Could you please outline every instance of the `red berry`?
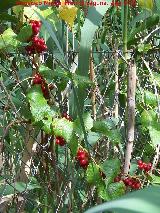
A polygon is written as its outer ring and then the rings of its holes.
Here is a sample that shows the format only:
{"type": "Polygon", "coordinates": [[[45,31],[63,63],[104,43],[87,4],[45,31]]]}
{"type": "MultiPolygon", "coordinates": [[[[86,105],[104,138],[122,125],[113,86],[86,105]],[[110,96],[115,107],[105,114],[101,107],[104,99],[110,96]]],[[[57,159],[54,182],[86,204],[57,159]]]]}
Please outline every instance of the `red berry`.
{"type": "Polygon", "coordinates": [[[39,38],[36,36],[35,35],[32,39],[32,42],[36,44],[38,42],[39,38]]]}
{"type": "Polygon", "coordinates": [[[35,27],[37,27],[34,21],[31,23],[32,29],[35,27]]]}
{"type": "Polygon", "coordinates": [[[60,141],[59,145],[62,146],[64,146],[66,142],[65,141],[62,137],[62,139],[60,141]]]}
{"type": "Polygon", "coordinates": [[[80,160],[80,166],[84,168],[86,168],[88,165],[89,164],[88,159],[84,159],[80,160]]]}
{"type": "Polygon", "coordinates": [[[41,75],[37,73],[37,74],[34,75],[33,80],[33,84],[42,84],[43,80],[41,75]]]}
{"type": "Polygon", "coordinates": [[[79,148],[77,152],[76,160],[82,161],[80,160],[84,159],[88,159],[88,152],[86,152],[86,151],[79,148]]]}
{"type": "Polygon", "coordinates": [[[42,24],[41,21],[35,21],[34,24],[35,22],[36,26],[40,28],[42,24]]]}
{"type": "Polygon", "coordinates": [[[49,92],[47,87],[44,82],[42,82],[41,87],[43,94],[46,99],[49,98],[49,92]]]}
{"type": "Polygon", "coordinates": [[[29,52],[33,54],[35,53],[35,49],[33,45],[29,46],[25,46],[27,47],[25,48],[28,54],[29,54],[29,52]]]}
{"type": "Polygon", "coordinates": [[[60,137],[56,137],[56,144],[61,145],[59,146],[64,146],[66,142],[65,142],[64,138],[60,137]]]}
{"type": "Polygon", "coordinates": [[[41,47],[36,47],[36,52],[38,53],[42,53],[42,51],[41,47]]]}
{"type": "Polygon", "coordinates": [[[89,155],[88,152],[85,150],[84,149],[85,155],[88,159],[89,155]]]}
{"type": "Polygon", "coordinates": [[[143,160],[139,160],[137,161],[138,165],[142,165],[143,162],[141,161],[143,160]]]}
{"type": "Polygon", "coordinates": [[[66,118],[67,120],[71,121],[72,119],[65,111],[63,114],[62,112],[62,117],[66,118]]]}
{"type": "Polygon", "coordinates": [[[36,35],[39,33],[40,28],[35,25],[33,25],[32,28],[33,34],[36,35]]]}
{"type": "Polygon", "coordinates": [[[82,155],[80,154],[84,153],[84,150],[83,150],[79,148],[77,152],[77,156],[82,155]]]}
{"type": "Polygon", "coordinates": [[[41,46],[42,51],[46,51],[47,49],[47,45],[44,44],[42,45],[41,46]]]}
{"type": "Polygon", "coordinates": [[[61,116],[66,118],[67,116],[67,114],[68,113],[64,112],[61,114],[63,115],[61,116]]]}
{"type": "Polygon", "coordinates": [[[125,178],[123,181],[125,185],[129,185],[130,179],[131,178],[125,178]]]}
{"type": "Polygon", "coordinates": [[[132,187],[133,183],[132,179],[128,181],[128,186],[132,187]]]}
{"type": "Polygon", "coordinates": [[[45,43],[44,39],[42,38],[40,38],[39,41],[40,45],[44,45],[45,43]]]}
{"type": "Polygon", "coordinates": [[[151,170],[152,166],[151,162],[150,164],[149,162],[146,166],[145,171],[147,172],[151,170]]]}
{"type": "Polygon", "coordinates": [[[138,167],[140,170],[143,170],[144,166],[143,168],[143,163],[141,164],[139,164],[138,167]]]}
{"type": "Polygon", "coordinates": [[[114,178],[114,182],[118,182],[122,179],[118,176],[114,178]]]}
{"type": "Polygon", "coordinates": [[[58,144],[60,144],[60,140],[59,137],[56,137],[56,144],[60,145],[58,144]]]}
{"type": "Polygon", "coordinates": [[[148,167],[146,163],[143,163],[143,168],[146,172],[148,169],[148,167]]]}
{"type": "Polygon", "coordinates": [[[45,92],[46,88],[44,83],[42,83],[41,86],[42,92],[45,92]]]}
{"type": "Polygon", "coordinates": [[[79,160],[83,160],[82,159],[86,158],[85,152],[83,152],[77,156],[78,161],[79,160]]]}
{"type": "Polygon", "coordinates": [[[134,184],[134,189],[138,189],[137,190],[141,188],[141,184],[138,182],[134,184]]]}

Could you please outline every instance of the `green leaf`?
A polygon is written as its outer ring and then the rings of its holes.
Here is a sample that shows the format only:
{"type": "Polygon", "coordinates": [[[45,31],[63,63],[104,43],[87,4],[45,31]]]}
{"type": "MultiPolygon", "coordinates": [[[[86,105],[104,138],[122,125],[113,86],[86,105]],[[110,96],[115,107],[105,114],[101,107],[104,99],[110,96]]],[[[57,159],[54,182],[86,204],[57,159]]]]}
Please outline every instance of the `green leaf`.
{"type": "Polygon", "coordinates": [[[15,16],[11,15],[10,15],[6,12],[2,13],[0,15],[0,20],[3,20],[8,21],[13,23],[17,23],[18,21],[18,20],[15,16]]]}
{"type": "MultiPolygon", "coordinates": [[[[136,28],[134,28],[134,29],[130,34],[128,40],[128,45],[132,45],[133,44],[135,45],[134,41],[136,37],[135,36],[139,33],[143,33],[144,30],[145,32],[148,28],[153,27],[153,26],[158,24],[159,22],[159,15],[153,14],[155,15],[150,16],[146,19],[145,20],[145,21],[140,24],[141,25],[136,28]]],[[[140,38],[143,38],[141,37],[137,39],[140,40],[140,38]]]]}
{"type": "Polygon", "coordinates": [[[72,135],[72,136],[69,142],[68,141],[68,145],[70,149],[73,156],[74,158],[76,156],[78,148],[78,138],[76,134],[77,133],[73,134],[72,135]]]}
{"type": "Polygon", "coordinates": [[[86,174],[86,178],[89,184],[93,184],[96,185],[102,181],[102,179],[100,175],[100,170],[99,166],[93,163],[90,163],[87,168],[86,174]]]}
{"type": "Polygon", "coordinates": [[[108,132],[110,130],[115,129],[117,124],[117,120],[108,118],[106,120],[96,121],[94,123],[93,130],[98,131],[104,134],[106,134],[106,130],[108,132]]]}
{"type": "Polygon", "coordinates": [[[20,99],[20,98],[17,94],[16,96],[14,96],[13,95],[12,100],[15,105],[17,109],[19,109],[20,114],[21,112],[21,116],[23,116],[27,119],[31,119],[32,116],[29,109],[28,110],[28,106],[25,104],[27,103],[20,99]]]}
{"type": "Polygon", "coordinates": [[[88,135],[88,136],[87,140],[90,145],[95,145],[97,142],[101,137],[102,136],[98,133],[93,132],[89,132],[88,135]]]}
{"type": "Polygon", "coordinates": [[[106,122],[104,121],[94,121],[94,122],[93,126],[92,131],[101,133],[105,135],[107,135],[110,129],[110,128],[106,122]]]}
{"type": "Polygon", "coordinates": [[[122,141],[121,137],[120,130],[116,128],[117,120],[111,119],[107,119],[105,120],[99,121],[95,121],[93,126],[92,131],[101,133],[106,136],[107,136],[109,140],[113,143],[120,143],[122,141]]]}
{"type": "Polygon", "coordinates": [[[138,190],[140,191],[130,193],[124,196],[120,199],[102,204],[85,211],[85,213],[97,213],[101,212],[108,211],[108,210],[113,211],[116,213],[149,213],[153,212],[155,213],[159,213],[160,207],[159,197],[160,191],[160,187],[158,186],[151,186],[153,187],[148,187],[142,190],[138,190]]]}
{"type": "Polygon", "coordinates": [[[74,134],[74,123],[64,118],[60,119],[55,118],[52,123],[52,127],[55,135],[57,136],[61,136],[62,137],[68,142],[69,142],[74,134]]]}
{"type": "MultiPolygon", "coordinates": [[[[153,75],[157,85],[160,87],[160,74],[155,72],[152,72],[153,75]]],[[[154,83],[152,78],[150,78],[150,80],[153,84],[154,86],[155,83],[155,81],[154,83]]]]}
{"type": "Polygon", "coordinates": [[[160,186],[160,177],[152,174],[151,177],[152,180],[151,181],[152,184],[159,184],[160,186]]]}
{"type": "Polygon", "coordinates": [[[146,127],[150,126],[154,126],[155,122],[156,124],[157,119],[157,115],[155,111],[153,110],[147,110],[149,111],[145,110],[141,113],[141,121],[142,125],[146,127]]]}
{"type": "Polygon", "coordinates": [[[147,110],[149,111],[144,110],[141,114],[141,121],[142,125],[148,129],[149,131],[150,137],[153,144],[154,145],[156,145],[160,143],[160,139],[159,141],[160,135],[160,124],[158,120],[157,113],[153,110],[147,110]]]}
{"type": "Polygon", "coordinates": [[[110,199],[109,195],[107,191],[106,186],[104,182],[100,182],[100,183],[97,187],[97,192],[99,197],[106,201],[109,201],[110,199]]]}
{"type": "Polygon", "coordinates": [[[74,74],[73,77],[73,79],[75,86],[78,86],[82,88],[90,86],[93,86],[94,84],[88,77],[84,76],[82,76],[74,74]]]}
{"type": "Polygon", "coordinates": [[[18,35],[17,34],[17,39],[22,42],[27,42],[27,41],[32,35],[32,29],[31,25],[25,25],[27,26],[23,26],[20,31],[18,35]]]}
{"type": "Polygon", "coordinates": [[[38,184],[28,183],[18,182],[14,182],[16,183],[11,183],[9,186],[8,184],[2,185],[0,187],[0,196],[4,196],[16,193],[22,193],[23,191],[27,191],[39,188],[41,188],[38,184]]]}
{"type": "Polygon", "coordinates": [[[152,49],[152,48],[151,44],[139,44],[138,47],[138,51],[141,52],[147,53],[148,51],[148,50],[152,49]]]}
{"type": "Polygon", "coordinates": [[[120,170],[120,163],[119,159],[113,159],[111,160],[106,160],[101,166],[102,171],[103,171],[106,176],[106,184],[113,182],[114,178],[119,174],[120,170]]]}
{"type": "Polygon", "coordinates": [[[130,170],[130,175],[133,176],[134,176],[138,167],[137,165],[137,161],[136,163],[133,159],[133,161],[131,161],[130,170]]]}
{"type": "Polygon", "coordinates": [[[56,69],[53,70],[43,65],[41,65],[39,69],[39,71],[42,75],[44,77],[47,79],[52,80],[57,78],[55,77],[58,77],[64,79],[68,81],[70,79],[70,75],[69,72],[68,72],[57,66],[56,69]]]}
{"type": "Polygon", "coordinates": [[[115,199],[120,197],[121,196],[125,194],[125,186],[123,182],[119,182],[117,183],[111,183],[108,187],[108,192],[111,199],[115,199]]]}
{"type": "Polygon", "coordinates": [[[140,11],[140,13],[134,17],[133,18],[133,19],[130,23],[130,27],[132,27],[131,33],[133,29],[134,31],[137,22],[143,21],[147,18],[151,16],[152,16],[152,12],[150,11],[144,10],[146,11],[140,11]]]}
{"type": "Polygon", "coordinates": [[[158,102],[157,104],[157,98],[155,94],[151,92],[146,90],[144,93],[144,98],[145,104],[149,105],[154,107],[157,106],[158,102]]]}
{"type": "MultiPolygon", "coordinates": [[[[91,118],[91,114],[88,112],[87,112],[82,115],[82,116],[85,128],[86,131],[89,131],[93,126],[93,119],[91,118]]],[[[80,134],[78,135],[82,138],[81,139],[84,137],[82,128],[81,123],[79,118],[77,118],[74,123],[75,127],[76,128],[78,133],[80,134]]]]}
{"type": "Polygon", "coordinates": [[[158,130],[151,126],[148,127],[150,136],[152,143],[156,146],[158,144],[160,144],[160,130],[158,130]]]}
{"type": "Polygon", "coordinates": [[[0,49],[4,49],[5,47],[5,49],[9,47],[14,47],[18,46],[19,43],[16,38],[17,36],[13,31],[11,28],[9,28],[2,33],[4,34],[1,34],[0,39],[0,49]]]}
{"type": "Polygon", "coordinates": [[[17,191],[21,193],[22,192],[28,190],[32,190],[37,188],[41,188],[38,184],[28,183],[28,184],[21,182],[16,182],[14,186],[17,191]]]}
{"type": "Polygon", "coordinates": [[[53,10],[51,6],[50,8],[48,8],[42,11],[41,12],[44,18],[46,18],[52,14],[53,14],[53,10]]]}
{"type": "Polygon", "coordinates": [[[55,116],[55,112],[54,111],[49,108],[51,107],[47,104],[47,100],[44,98],[40,85],[35,85],[28,91],[27,96],[27,98],[30,104],[30,109],[35,122],[42,122],[43,124],[43,128],[46,133],[51,133],[51,127],[52,121],[55,116]]]}
{"type": "Polygon", "coordinates": [[[155,0],[156,7],[159,12],[160,10],[160,1],[159,0],[155,0]]]}
{"type": "Polygon", "coordinates": [[[64,118],[60,119],[57,119],[55,118],[52,123],[52,129],[54,133],[54,135],[59,136],[64,138],[68,144],[69,147],[73,156],[76,156],[78,147],[78,141],[77,130],[75,125],[74,122],[68,121],[68,120],[64,118]]]}
{"type": "Polygon", "coordinates": [[[110,130],[107,135],[108,138],[110,142],[112,142],[114,144],[121,143],[122,140],[121,137],[120,131],[117,129],[112,129],[114,130],[110,130]]]}

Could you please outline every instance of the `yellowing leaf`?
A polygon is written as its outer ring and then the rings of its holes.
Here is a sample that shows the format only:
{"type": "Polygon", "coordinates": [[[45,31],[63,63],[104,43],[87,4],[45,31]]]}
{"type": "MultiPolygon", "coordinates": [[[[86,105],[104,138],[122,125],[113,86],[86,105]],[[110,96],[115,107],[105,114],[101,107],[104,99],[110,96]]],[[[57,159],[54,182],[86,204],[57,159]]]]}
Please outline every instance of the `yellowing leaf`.
{"type": "Polygon", "coordinates": [[[66,5],[65,0],[60,0],[61,4],[61,6],[62,6],[66,5]]]}
{"type": "Polygon", "coordinates": [[[145,9],[152,10],[153,8],[153,0],[138,0],[138,2],[139,6],[145,9]]]}
{"type": "Polygon", "coordinates": [[[76,18],[77,12],[77,8],[74,6],[62,5],[64,6],[60,6],[59,11],[59,17],[63,20],[71,27],[73,26],[75,18],[76,18]]]}
{"type": "MultiPolygon", "coordinates": [[[[28,7],[24,7],[24,11],[23,15],[26,15],[29,19],[36,20],[40,20],[39,16],[34,12],[36,11],[41,14],[43,13],[41,11],[38,7],[34,6],[30,6],[28,7]]],[[[25,21],[25,18],[24,19],[25,21]]]]}

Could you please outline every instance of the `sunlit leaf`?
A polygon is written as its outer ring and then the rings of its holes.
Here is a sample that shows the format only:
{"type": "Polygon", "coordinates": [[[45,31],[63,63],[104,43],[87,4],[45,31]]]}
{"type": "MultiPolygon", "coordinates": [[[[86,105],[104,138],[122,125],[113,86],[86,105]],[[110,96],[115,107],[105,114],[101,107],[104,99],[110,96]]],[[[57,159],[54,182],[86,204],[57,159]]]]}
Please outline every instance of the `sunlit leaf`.
{"type": "Polygon", "coordinates": [[[63,20],[71,27],[73,27],[74,21],[76,17],[77,13],[77,9],[78,11],[77,7],[69,5],[63,5],[59,7],[59,17],[63,20]]]}
{"type": "Polygon", "coordinates": [[[152,10],[153,8],[153,4],[154,6],[153,0],[138,0],[138,2],[139,6],[145,9],[152,10]]]}
{"type": "Polygon", "coordinates": [[[103,212],[109,210],[113,211],[116,213],[149,213],[153,212],[155,213],[159,213],[160,206],[159,199],[160,187],[158,186],[156,187],[149,187],[143,190],[140,190],[136,192],[130,193],[124,196],[120,199],[102,204],[85,211],[85,213],[96,213],[103,212]]]}

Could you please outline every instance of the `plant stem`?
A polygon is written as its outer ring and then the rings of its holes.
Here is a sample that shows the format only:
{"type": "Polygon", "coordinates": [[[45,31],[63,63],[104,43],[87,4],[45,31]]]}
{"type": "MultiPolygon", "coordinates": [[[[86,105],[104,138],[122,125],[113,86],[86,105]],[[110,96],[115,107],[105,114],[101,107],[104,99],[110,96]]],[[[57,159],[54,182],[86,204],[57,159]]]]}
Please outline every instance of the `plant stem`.
{"type": "MultiPolygon", "coordinates": [[[[127,27],[128,17],[128,5],[126,5],[128,4],[124,5],[122,9],[123,9],[123,15],[124,13],[123,22],[123,33],[122,31],[123,37],[123,51],[125,59],[127,59],[127,36],[128,36],[127,32],[128,26],[127,27]]],[[[122,4],[123,2],[123,0],[122,0],[122,4]]]]}
{"type": "MultiPolygon", "coordinates": [[[[91,95],[92,107],[93,119],[96,120],[96,87],[94,86],[95,87],[91,89],[91,95]]],[[[95,82],[95,74],[93,64],[93,60],[92,49],[91,47],[90,60],[90,80],[93,82],[95,82]]]]}
{"type": "Polygon", "coordinates": [[[115,105],[114,110],[115,114],[115,118],[118,118],[119,111],[118,102],[119,85],[119,75],[118,77],[119,73],[118,70],[119,66],[118,61],[118,51],[117,53],[118,49],[118,45],[116,43],[115,48],[115,53],[114,57],[115,67],[115,105]]]}
{"type": "MultiPolygon", "coordinates": [[[[133,150],[134,133],[135,115],[135,98],[136,80],[136,67],[135,63],[134,66],[131,61],[127,67],[125,63],[124,66],[124,73],[126,68],[127,68],[128,72],[128,76],[127,95],[127,109],[128,113],[127,122],[127,141],[125,153],[124,172],[124,174],[128,174],[129,173],[131,157],[133,150]]],[[[127,28],[128,16],[128,7],[127,3],[126,5],[122,4],[124,5],[122,9],[123,9],[123,33],[122,31],[123,37],[123,52],[125,60],[126,62],[128,57],[127,48],[127,36],[128,36],[127,32],[128,26],[127,28]]],[[[122,0],[122,3],[124,3],[124,0],[122,0]]]]}
{"type": "Polygon", "coordinates": [[[128,85],[127,90],[128,88],[127,95],[127,105],[128,115],[127,132],[127,141],[125,153],[124,174],[128,174],[129,173],[131,157],[133,150],[134,135],[135,123],[135,103],[136,79],[136,65],[130,62],[128,69],[128,85]]]}

